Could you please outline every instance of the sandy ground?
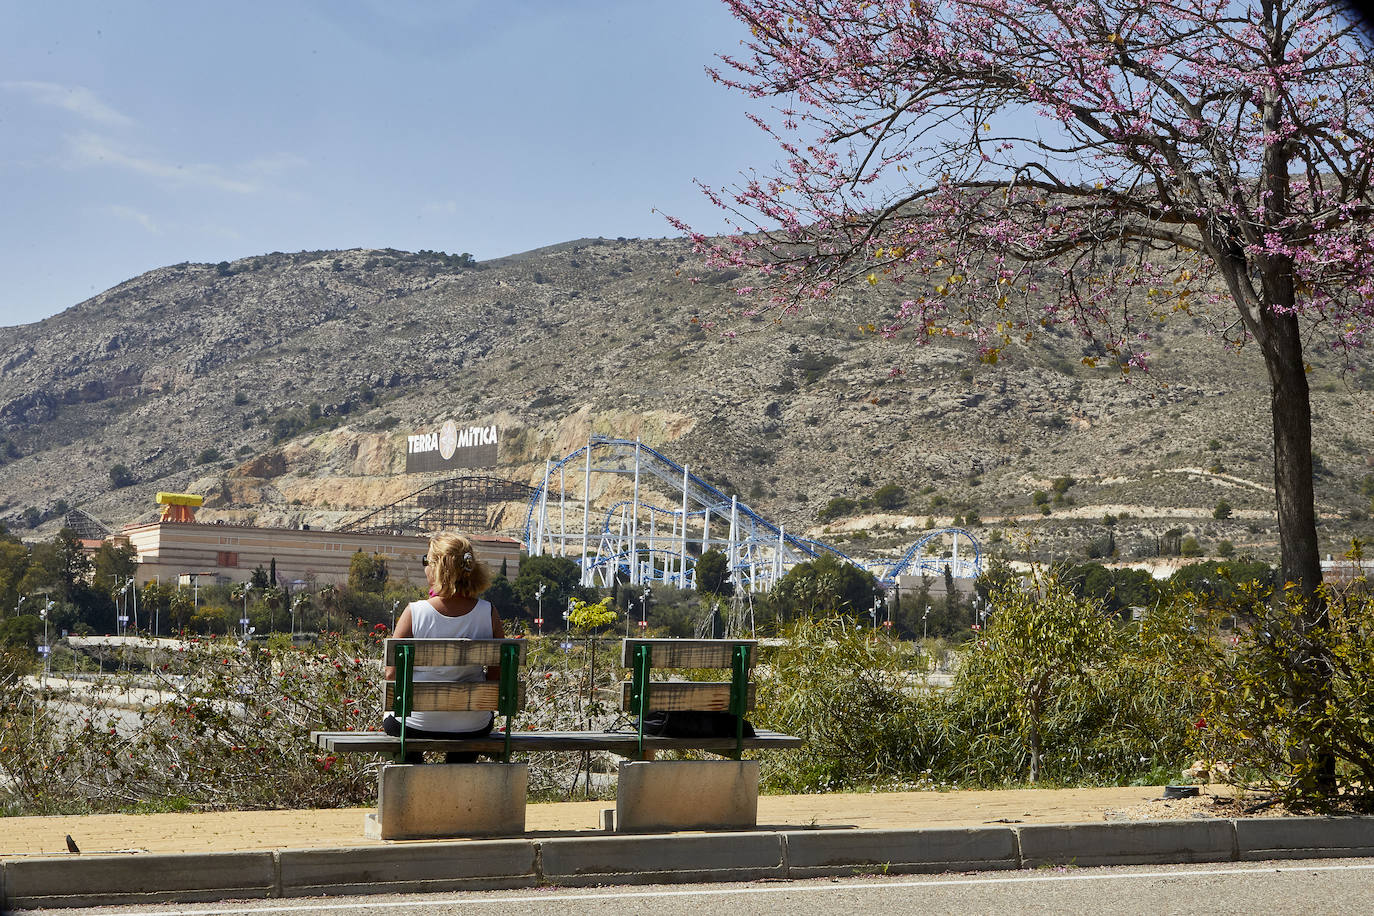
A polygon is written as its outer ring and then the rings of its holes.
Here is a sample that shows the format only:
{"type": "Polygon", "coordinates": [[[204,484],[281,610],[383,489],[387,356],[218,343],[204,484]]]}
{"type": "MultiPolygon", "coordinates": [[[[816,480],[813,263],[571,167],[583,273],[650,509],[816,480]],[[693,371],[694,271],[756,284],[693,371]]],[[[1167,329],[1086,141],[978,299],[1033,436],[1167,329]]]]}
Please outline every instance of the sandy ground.
{"type": "MultiPolygon", "coordinates": [[[[1082,823],[1159,818],[1238,816],[1227,795],[1164,802],[1161,787],[1115,787],[1111,788],[972,791],[765,796],[759,800],[760,829],[807,829],[830,828],[905,829],[1025,823],[1082,823]]],[[[366,809],[341,809],[7,818],[0,822],[0,858],[66,855],[69,835],[83,854],[134,852],[170,853],[388,845],[362,836],[366,809]]],[[[597,833],[599,810],[615,807],[613,801],[531,804],[527,810],[527,831],[536,836],[597,833]]]]}

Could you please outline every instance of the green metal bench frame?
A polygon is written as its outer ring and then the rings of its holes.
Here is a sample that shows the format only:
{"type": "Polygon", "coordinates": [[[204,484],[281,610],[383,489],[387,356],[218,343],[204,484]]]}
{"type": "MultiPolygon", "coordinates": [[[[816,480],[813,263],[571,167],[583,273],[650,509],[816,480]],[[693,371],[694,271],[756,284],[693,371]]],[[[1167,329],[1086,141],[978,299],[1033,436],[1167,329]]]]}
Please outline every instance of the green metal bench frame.
{"type": "MultiPolygon", "coordinates": [[[[640,758],[644,756],[644,720],[651,708],[650,701],[652,690],[650,675],[652,668],[652,646],[647,644],[632,645],[632,674],[630,704],[638,719],[637,735],[640,758]]],[[[737,760],[742,759],[743,743],[743,727],[748,705],[748,689],[751,645],[746,644],[733,645],[731,668],[732,673],[728,711],[736,716],[736,747],[730,756],[737,760]]]]}
{"type": "MultiPolygon", "coordinates": [[[[501,761],[509,763],[511,751],[512,720],[519,706],[519,688],[518,675],[520,651],[518,645],[508,643],[500,646],[500,668],[498,701],[495,713],[505,716],[505,747],[501,761]]],[[[414,644],[404,644],[396,647],[395,652],[396,669],[394,715],[400,727],[400,746],[396,757],[397,763],[405,761],[407,739],[406,717],[413,711],[414,693],[414,644]]]]}

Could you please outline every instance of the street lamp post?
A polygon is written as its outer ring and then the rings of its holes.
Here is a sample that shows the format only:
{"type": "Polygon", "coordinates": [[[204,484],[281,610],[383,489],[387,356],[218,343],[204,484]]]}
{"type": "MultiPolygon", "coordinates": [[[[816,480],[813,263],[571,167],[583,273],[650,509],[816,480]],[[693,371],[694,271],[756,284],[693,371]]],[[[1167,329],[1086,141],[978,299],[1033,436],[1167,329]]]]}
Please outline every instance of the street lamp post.
{"type": "Polygon", "coordinates": [[[873,606],[870,613],[872,620],[872,628],[876,631],[879,613],[884,603],[884,599],[880,596],[875,596],[873,606]]]}
{"type": "Polygon", "coordinates": [[[291,633],[293,641],[296,633],[296,629],[297,613],[300,606],[305,601],[307,596],[303,594],[298,594],[295,599],[290,601],[291,617],[291,633]]]}
{"type": "Polygon", "coordinates": [[[393,634],[395,630],[396,612],[399,606],[399,599],[394,599],[391,614],[391,630],[393,634]]]}
{"type": "Polygon", "coordinates": [[[243,596],[244,608],[242,617],[240,621],[244,637],[248,636],[248,631],[249,617],[248,612],[249,594],[253,586],[251,581],[244,583],[243,592],[243,596]]]}
{"type": "Polygon", "coordinates": [[[49,636],[49,622],[50,612],[54,606],[54,601],[48,599],[39,614],[44,622],[44,644],[42,650],[44,658],[44,671],[42,685],[45,690],[51,666],[51,646],[49,636]]]}
{"type": "Polygon", "coordinates": [[[929,606],[926,606],[922,617],[923,633],[922,637],[923,641],[927,638],[927,619],[931,609],[929,606]]]}
{"type": "Polygon", "coordinates": [[[641,619],[639,623],[639,627],[641,631],[641,636],[647,629],[647,603],[651,594],[651,589],[646,586],[641,595],[641,619]]]}
{"type": "Polygon", "coordinates": [[[542,604],[542,598],[547,589],[547,583],[541,582],[537,588],[535,593],[538,607],[537,614],[535,621],[537,628],[537,635],[542,636],[542,625],[543,621],[542,604]]]}

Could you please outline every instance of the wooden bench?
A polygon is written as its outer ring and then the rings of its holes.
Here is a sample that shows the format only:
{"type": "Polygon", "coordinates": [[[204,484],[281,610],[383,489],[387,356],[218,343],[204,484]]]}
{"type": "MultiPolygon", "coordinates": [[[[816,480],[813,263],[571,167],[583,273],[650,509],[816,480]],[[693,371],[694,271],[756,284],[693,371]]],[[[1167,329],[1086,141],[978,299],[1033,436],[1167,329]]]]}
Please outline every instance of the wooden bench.
{"type": "MultiPolygon", "coordinates": [[[[622,709],[636,717],[640,758],[645,748],[644,722],[651,712],[700,711],[728,712],[735,717],[734,736],[723,736],[733,740],[732,758],[740,760],[745,744],[743,728],[747,712],[754,707],[755,693],[750,674],[758,646],[752,641],[655,639],[625,639],[622,644],[622,666],[630,669],[631,679],[622,686],[622,709]],[[731,681],[652,681],[653,669],[728,669],[731,673],[731,681]]],[[[678,738],[677,742],[703,740],[678,738]]]]}
{"type": "Polygon", "coordinates": [[[407,751],[439,750],[428,745],[448,743],[438,739],[407,739],[406,719],[413,712],[490,711],[505,717],[505,739],[501,751],[503,762],[510,762],[512,718],[523,707],[525,696],[518,669],[525,659],[526,642],[518,639],[407,639],[386,639],[383,662],[385,668],[394,670],[394,677],[384,680],[383,710],[392,710],[401,729],[395,750],[397,762],[403,762],[407,751]],[[466,682],[414,681],[416,667],[473,666],[499,667],[499,680],[466,682]]]}
{"type": "MultiPolygon", "coordinates": [[[[742,759],[745,747],[796,747],[801,739],[775,733],[758,733],[747,739],[744,732],[746,714],[754,707],[755,689],[750,676],[757,653],[757,643],[751,640],[625,639],[622,649],[622,665],[630,669],[631,679],[623,685],[622,708],[637,718],[638,759],[619,766],[615,828],[626,831],[738,828],[754,828],[757,824],[759,761],[742,759]],[[654,750],[651,737],[644,734],[646,719],[654,711],[669,713],[699,711],[730,713],[724,720],[735,733],[725,739],[734,745],[724,752],[731,760],[648,760],[646,751],[654,750]],[[723,669],[730,673],[729,681],[653,680],[654,670],[723,669]]],[[[666,739],[682,749],[699,749],[713,739],[678,737],[666,739]]]]}
{"type": "MultiPolygon", "coordinates": [[[[523,707],[524,693],[518,670],[525,658],[526,642],[514,639],[407,639],[386,639],[382,664],[395,673],[383,681],[383,708],[394,712],[399,726],[399,736],[368,732],[369,747],[356,749],[393,754],[397,764],[383,767],[379,775],[378,810],[365,821],[365,834],[384,839],[425,838],[459,835],[510,835],[524,832],[528,771],[526,765],[510,763],[513,716],[523,707]],[[488,739],[451,740],[409,737],[406,719],[412,712],[474,712],[487,711],[506,717],[503,739],[493,748],[488,739]],[[483,740],[483,751],[500,755],[502,764],[481,766],[460,764],[432,767],[403,765],[408,751],[473,751],[470,741],[483,740]],[[497,681],[415,681],[417,667],[496,666],[500,672],[497,681]]],[[[339,753],[336,737],[355,733],[316,733],[311,738],[321,747],[339,753]]]]}
{"type": "MultiPolygon", "coordinates": [[[[757,762],[741,760],[744,750],[797,748],[801,738],[760,729],[752,736],[743,735],[743,715],[753,707],[755,690],[750,677],[758,646],[751,640],[628,639],[622,645],[622,662],[631,672],[622,689],[621,708],[639,719],[636,731],[515,731],[512,720],[524,704],[524,687],[518,670],[525,660],[526,640],[459,640],[387,639],[384,662],[396,668],[396,677],[385,684],[384,708],[395,713],[399,722],[412,711],[490,710],[505,717],[505,730],[481,738],[449,739],[394,737],[381,732],[311,732],[311,741],[330,753],[380,753],[403,761],[405,753],[463,751],[499,756],[508,764],[513,753],[554,751],[606,751],[636,762],[633,770],[622,763],[616,822],[624,829],[651,829],[633,815],[644,806],[621,807],[627,796],[664,795],[657,782],[640,789],[646,779],[671,771],[680,782],[689,772],[729,778],[729,785],[684,784],[668,793],[689,802],[681,818],[654,802],[654,826],[665,817],[680,826],[709,818],[710,806],[701,804],[703,795],[752,796],[752,812],[757,807],[757,762]],[[735,734],[716,737],[678,738],[643,734],[643,721],[650,710],[725,710],[738,716],[735,734]],[[416,666],[477,665],[500,666],[499,680],[473,683],[414,682],[413,671],[416,666]],[[653,680],[653,670],[728,668],[730,681],[701,682],[653,680]],[[715,761],[649,761],[655,753],[670,750],[698,750],[731,759],[715,761]],[[692,764],[721,764],[733,770],[703,768],[692,764]]],[[[489,828],[452,823],[434,828],[443,832],[402,832],[386,825],[368,830],[385,838],[417,836],[493,835],[523,832],[523,798],[520,800],[520,830],[508,831],[509,819],[489,828]]],[[[401,822],[391,811],[401,790],[394,788],[401,767],[384,767],[380,778],[377,822],[401,822]]],[[[440,781],[442,766],[429,766],[408,778],[440,781]]],[[[423,793],[458,791],[453,786],[425,786],[423,793]]],[[[710,822],[717,826],[741,826],[739,817],[729,823],[710,822]]]]}

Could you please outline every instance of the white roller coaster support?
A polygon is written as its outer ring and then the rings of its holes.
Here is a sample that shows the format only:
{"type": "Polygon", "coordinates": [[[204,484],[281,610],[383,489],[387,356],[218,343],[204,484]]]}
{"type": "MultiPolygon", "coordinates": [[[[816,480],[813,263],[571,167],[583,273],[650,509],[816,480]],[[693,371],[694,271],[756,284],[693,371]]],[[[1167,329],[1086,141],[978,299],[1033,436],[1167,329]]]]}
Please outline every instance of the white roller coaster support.
{"type": "MultiPolygon", "coordinates": [[[[576,538],[581,538],[581,584],[610,586],[622,574],[637,588],[652,583],[673,583],[686,588],[695,584],[690,564],[699,539],[700,553],[722,549],[740,594],[767,591],[794,566],[828,551],[842,560],[850,559],[833,547],[788,535],[783,527],[768,523],[738,497],[720,491],[640,440],[588,437],[583,458],[582,511],[580,520],[567,490],[576,450],[558,462],[558,519],[550,515],[553,462],[546,462],[544,484],[532,495],[524,531],[530,557],[548,554],[567,557],[576,554],[576,538]],[[592,512],[593,448],[602,450],[597,472],[633,477],[633,495],[592,512]],[[642,538],[638,523],[646,511],[650,525],[642,538]],[[665,515],[665,531],[658,533],[658,513],[665,515]],[[717,534],[713,526],[728,522],[728,532],[717,534]],[[694,516],[700,512],[699,533],[694,516]]],[[[899,561],[888,565],[884,582],[907,572],[940,571],[946,564],[957,577],[975,575],[980,564],[978,543],[963,529],[940,529],[926,533],[899,561]],[[924,556],[927,544],[942,536],[955,537],[944,559],[924,556]]],[[[607,496],[624,492],[617,486],[601,486],[597,490],[607,496]]]]}
{"type": "Polygon", "coordinates": [[[738,548],[738,496],[731,496],[731,511],[728,537],[727,556],[730,570],[733,574],[739,559],[738,548]]]}
{"type": "Polygon", "coordinates": [[[687,588],[687,569],[686,565],[687,551],[687,530],[689,515],[688,497],[689,493],[689,479],[688,467],[684,463],[683,472],[683,493],[681,517],[682,532],[679,556],[679,578],[678,583],[680,588],[687,588]]]}
{"type": "Polygon", "coordinates": [[[750,568],[750,591],[756,591],[759,582],[758,573],[758,559],[760,546],[756,541],[753,522],[751,520],[750,527],[749,547],[748,549],[750,568]]]}
{"type": "Polygon", "coordinates": [[[590,496],[591,442],[590,437],[587,442],[584,475],[583,527],[582,548],[582,556],[580,562],[582,572],[581,583],[584,587],[592,583],[592,575],[588,558],[588,539],[591,526],[590,515],[590,496]]]}
{"type": "Polygon", "coordinates": [[[638,527],[640,480],[640,458],[641,450],[640,441],[637,437],[635,445],[634,476],[634,484],[631,522],[630,527],[630,547],[629,554],[630,580],[631,584],[636,586],[640,585],[638,550],[638,527]]]}
{"type": "Polygon", "coordinates": [[[772,584],[775,585],[783,576],[782,566],[785,547],[785,526],[779,525],[778,541],[774,559],[773,570],[773,579],[772,584]]]}
{"type": "Polygon", "coordinates": [[[536,549],[533,551],[534,555],[542,555],[544,551],[544,546],[546,534],[547,504],[548,486],[551,467],[551,462],[547,460],[540,497],[541,509],[539,523],[537,528],[536,549]]]}

